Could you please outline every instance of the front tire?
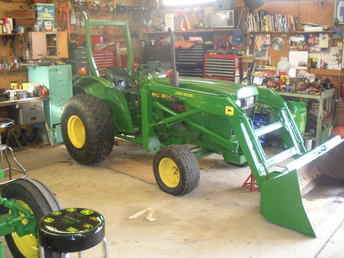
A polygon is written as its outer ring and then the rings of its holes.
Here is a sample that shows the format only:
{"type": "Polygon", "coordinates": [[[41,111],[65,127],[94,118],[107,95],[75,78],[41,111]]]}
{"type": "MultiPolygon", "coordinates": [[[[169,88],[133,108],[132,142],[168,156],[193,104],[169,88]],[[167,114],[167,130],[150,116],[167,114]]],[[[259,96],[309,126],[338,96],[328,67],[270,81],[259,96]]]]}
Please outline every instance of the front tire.
{"type": "Polygon", "coordinates": [[[106,103],[93,96],[87,95],[78,95],[69,100],[66,105],[62,117],[62,130],[65,144],[69,153],[72,157],[75,160],[81,164],[90,165],[103,161],[111,153],[114,143],[114,133],[115,131],[111,111],[106,103]]]}
{"type": "Polygon", "coordinates": [[[161,150],[155,155],[153,165],[155,179],[159,186],[161,190],[172,195],[181,196],[189,193],[195,189],[198,186],[200,177],[200,171],[197,159],[192,152],[182,145],[174,145],[168,147],[161,150]]]}
{"type": "MultiPolygon", "coordinates": [[[[36,180],[28,179],[18,179],[6,185],[5,186],[2,193],[2,197],[13,199],[22,206],[32,211],[38,221],[45,215],[55,210],[59,210],[60,208],[53,194],[42,184],[36,180]]],[[[5,236],[6,241],[13,257],[18,258],[39,258],[39,247],[38,236],[32,234],[21,237],[15,232],[5,236]]],[[[45,249],[45,258],[62,258],[62,255],[45,249]]]]}

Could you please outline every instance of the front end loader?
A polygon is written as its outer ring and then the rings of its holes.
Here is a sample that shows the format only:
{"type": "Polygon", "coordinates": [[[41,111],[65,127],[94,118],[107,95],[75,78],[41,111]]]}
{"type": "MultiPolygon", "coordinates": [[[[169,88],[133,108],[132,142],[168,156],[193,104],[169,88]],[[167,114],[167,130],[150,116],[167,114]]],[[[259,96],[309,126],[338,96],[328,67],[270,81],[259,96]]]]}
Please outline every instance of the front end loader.
{"type": "Polygon", "coordinates": [[[340,183],[344,183],[344,174],[340,168],[344,145],[341,137],[335,137],[311,151],[307,151],[300,131],[286,102],[272,90],[240,85],[218,80],[208,80],[200,78],[177,78],[175,70],[172,79],[159,72],[159,66],[151,65],[141,65],[133,70],[133,58],[130,33],[128,23],[121,21],[107,21],[87,19],[85,23],[89,63],[89,74],[75,78],[74,84],[77,94],[66,104],[62,118],[62,125],[65,144],[71,156],[79,163],[89,165],[102,161],[109,155],[113,147],[115,138],[119,138],[142,145],[148,152],[155,153],[153,164],[154,175],[161,190],[170,194],[178,196],[191,192],[198,184],[200,177],[198,159],[212,153],[222,154],[225,162],[240,165],[248,165],[259,186],[261,196],[260,207],[261,214],[270,222],[315,237],[315,233],[303,205],[302,196],[313,189],[317,182],[325,177],[340,183]],[[92,54],[91,35],[92,28],[100,26],[121,28],[127,38],[128,64],[127,68],[115,68],[100,71],[97,67],[92,54]],[[269,124],[259,128],[254,128],[253,119],[258,107],[264,107],[270,114],[269,124]],[[280,141],[279,149],[273,153],[265,151],[260,139],[266,135],[272,135],[280,141]]]}

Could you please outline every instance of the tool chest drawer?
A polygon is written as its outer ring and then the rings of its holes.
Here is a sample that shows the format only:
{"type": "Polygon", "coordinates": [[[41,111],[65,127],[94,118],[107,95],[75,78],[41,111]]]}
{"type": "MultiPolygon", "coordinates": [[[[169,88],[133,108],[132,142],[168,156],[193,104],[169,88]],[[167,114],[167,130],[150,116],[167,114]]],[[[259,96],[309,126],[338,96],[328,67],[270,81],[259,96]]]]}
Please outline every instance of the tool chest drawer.
{"type": "Polygon", "coordinates": [[[17,105],[19,113],[18,120],[19,125],[29,125],[37,123],[41,123],[45,121],[45,117],[44,113],[43,102],[41,101],[33,101],[31,102],[21,103],[17,105]]]}
{"type": "Polygon", "coordinates": [[[239,58],[237,56],[233,55],[226,55],[214,53],[209,53],[205,55],[204,76],[205,78],[212,79],[216,79],[227,80],[233,82],[237,81],[240,74],[239,58]]]}

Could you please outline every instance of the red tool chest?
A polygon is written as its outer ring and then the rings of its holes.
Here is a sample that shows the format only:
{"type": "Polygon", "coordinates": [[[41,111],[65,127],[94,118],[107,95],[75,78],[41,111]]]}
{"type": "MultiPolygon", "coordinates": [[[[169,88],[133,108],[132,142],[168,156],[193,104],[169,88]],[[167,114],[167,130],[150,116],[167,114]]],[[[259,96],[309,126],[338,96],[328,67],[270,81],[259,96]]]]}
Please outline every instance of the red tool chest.
{"type": "Polygon", "coordinates": [[[233,82],[237,82],[240,78],[240,65],[238,56],[234,55],[229,55],[214,53],[209,53],[205,55],[204,70],[204,77],[211,79],[218,79],[225,80],[233,82]]]}

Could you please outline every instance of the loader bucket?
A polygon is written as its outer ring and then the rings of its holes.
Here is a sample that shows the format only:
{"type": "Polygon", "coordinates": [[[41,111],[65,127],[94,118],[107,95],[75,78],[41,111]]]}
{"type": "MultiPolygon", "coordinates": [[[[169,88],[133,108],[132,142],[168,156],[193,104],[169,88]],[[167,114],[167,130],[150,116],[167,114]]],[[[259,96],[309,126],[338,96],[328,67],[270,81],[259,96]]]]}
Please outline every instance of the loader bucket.
{"type": "Polygon", "coordinates": [[[316,236],[303,205],[297,173],[295,170],[287,174],[269,180],[260,187],[261,195],[261,214],[270,222],[314,237],[316,236]]]}
{"type": "MultiPolygon", "coordinates": [[[[343,140],[338,137],[335,137],[319,147],[295,160],[286,165],[287,169],[283,172],[275,172],[271,173],[269,179],[260,185],[261,197],[261,214],[270,222],[299,232],[316,238],[316,233],[307,213],[307,207],[304,206],[303,199],[305,197],[317,188],[324,182],[329,186],[329,182],[333,182],[332,188],[338,188],[340,191],[329,191],[334,195],[338,194],[343,195],[344,191],[344,147],[343,140]]],[[[336,196],[329,196],[327,190],[327,194],[317,199],[332,198],[336,198],[336,196]]],[[[325,206],[320,209],[328,209],[325,206]]]]}

